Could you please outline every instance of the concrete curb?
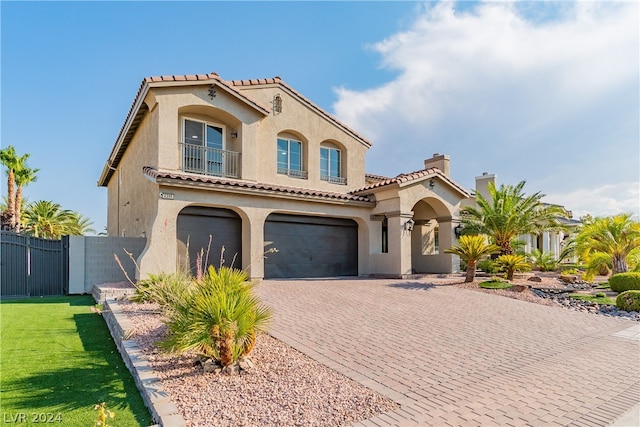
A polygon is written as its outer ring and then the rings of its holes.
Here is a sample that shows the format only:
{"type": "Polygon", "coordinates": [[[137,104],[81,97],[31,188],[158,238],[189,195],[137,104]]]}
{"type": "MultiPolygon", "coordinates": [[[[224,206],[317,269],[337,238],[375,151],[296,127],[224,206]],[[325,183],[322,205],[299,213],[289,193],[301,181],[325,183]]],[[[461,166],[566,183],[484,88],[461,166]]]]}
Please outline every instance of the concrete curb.
{"type": "Polygon", "coordinates": [[[111,334],[125,363],[132,375],[140,392],[144,402],[149,410],[154,421],[163,427],[186,427],[186,422],[162,386],[152,367],[146,359],[134,339],[130,339],[133,335],[133,327],[131,323],[122,312],[118,302],[114,299],[105,299],[102,314],[109,328],[111,334]]]}

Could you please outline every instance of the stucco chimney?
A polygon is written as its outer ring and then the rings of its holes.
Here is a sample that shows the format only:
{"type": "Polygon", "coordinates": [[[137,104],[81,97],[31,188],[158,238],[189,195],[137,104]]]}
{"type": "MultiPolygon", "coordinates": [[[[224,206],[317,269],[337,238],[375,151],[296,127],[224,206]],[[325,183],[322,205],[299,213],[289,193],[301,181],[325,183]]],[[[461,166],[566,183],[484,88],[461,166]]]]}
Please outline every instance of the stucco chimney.
{"type": "Polygon", "coordinates": [[[484,171],[482,175],[475,178],[475,192],[481,194],[486,200],[490,200],[490,196],[487,188],[489,183],[492,182],[495,186],[496,182],[496,175],[485,172],[484,171]]]}
{"type": "Polygon", "coordinates": [[[442,155],[438,153],[435,153],[432,158],[424,160],[425,169],[433,168],[434,167],[439,169],[444,175],[449,176],[450,174],[450,156],[446,155],[442,155]]]}

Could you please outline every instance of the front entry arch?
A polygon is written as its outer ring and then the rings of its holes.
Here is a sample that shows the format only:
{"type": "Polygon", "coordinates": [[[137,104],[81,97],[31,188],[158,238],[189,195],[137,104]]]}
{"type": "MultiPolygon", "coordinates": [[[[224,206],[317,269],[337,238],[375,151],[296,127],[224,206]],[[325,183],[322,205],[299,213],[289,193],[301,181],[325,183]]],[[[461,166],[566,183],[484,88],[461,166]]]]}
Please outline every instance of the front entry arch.
{"type": "Polygon", "coordinates": [[[411,258],[412,272],[417,274],[424,273],[449,273],[459,271],[459,260],[451,254],[447,254],[443,251],[454,244],[454,237],[452,215],[442,202],[434,198],[426,198],[417,202],[412,209],[414,225],[411,234],[411,258]]]}

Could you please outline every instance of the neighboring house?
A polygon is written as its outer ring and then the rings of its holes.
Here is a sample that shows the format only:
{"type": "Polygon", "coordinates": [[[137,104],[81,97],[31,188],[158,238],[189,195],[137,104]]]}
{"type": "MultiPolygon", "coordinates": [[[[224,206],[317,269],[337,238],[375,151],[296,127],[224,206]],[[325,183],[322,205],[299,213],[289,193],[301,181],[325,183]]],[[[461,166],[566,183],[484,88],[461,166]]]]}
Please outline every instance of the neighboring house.
{"type": "Polygon", "coordinates": [[[372,144],[277,78],[226,81],[214,74],[144,78],[99,179],[99,185],[108,188],[108,235],[147,237],[147,245],[138,260],[140,276],[188,265],[193,270],[200,253],[212,265],[230,265],[248,270],[250,278],[291,278],[372,275],[403,277],[416,273],[446,273],[459,271],[459,260],[443,250],[454,244],[460,204],[471,195],[449,177],[449,157],[437,154],[424,162],[425,169],[389,178],[365,174],[365,154],[372,144]]]}
{"type": "MultiPolygon", "coordinates": [[[[573,214],[563,206],[557,205],[561,207],[566,214],[566,218],[558,217],[558,222],[563,225],[566,229],[565,231],[544,232],[539,234],[533,234],[518,237],[525,243],[524,252],[528,254],[534,249],[538,249],[544,253],[552,253],[555,259],[559,259],[561,254],[565,247],[568,238],[572,236],[581,222],[573,219],[573,214]]],[[[496,175],[485,173],[475,178],[475,189],[476,193],[480,193],[485,199],[490,200],[491,197],[487,189],[489,183],[493,183],[496,187],[496,175]]],[[[475,205],[475,199],[471,198],[470,200],[463,203],[463,204],[475,205]]],[[[563,261],[567,262],[576,262],[575,255],[563,261]]]]}

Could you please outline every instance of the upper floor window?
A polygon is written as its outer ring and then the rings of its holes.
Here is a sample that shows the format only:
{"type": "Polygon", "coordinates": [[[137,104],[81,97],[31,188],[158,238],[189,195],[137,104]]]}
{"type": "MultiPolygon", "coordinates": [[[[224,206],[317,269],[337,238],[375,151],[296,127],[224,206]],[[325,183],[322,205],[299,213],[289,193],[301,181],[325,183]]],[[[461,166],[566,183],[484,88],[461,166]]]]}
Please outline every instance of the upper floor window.
{"type": "Polygon", "coordinates": [[[186,118],[183,121],[183,138],[181,142],[183,167],[183,171],[195,173],[219,176],[238,177],[239,173],[237,153],[228,152],[224,150],[224,126],[186,118]]]}
{"type": "Polygon", "coordinates": [[[343,177],[341,172],[342,168],[341,152],[338,148],[330,147],[321,147],[320,152],[320,174],[321,180],[339,184],[346,184],[346,179],[343,177]]]}
{"type": "Polygon", "coordinates": [[[307,172],[303,170],[303,147],[301,142],[293,139],[278,138],[277,143],[277,171],[279,174],[283,174],[298,178],[307,178],[307,172]]]}

